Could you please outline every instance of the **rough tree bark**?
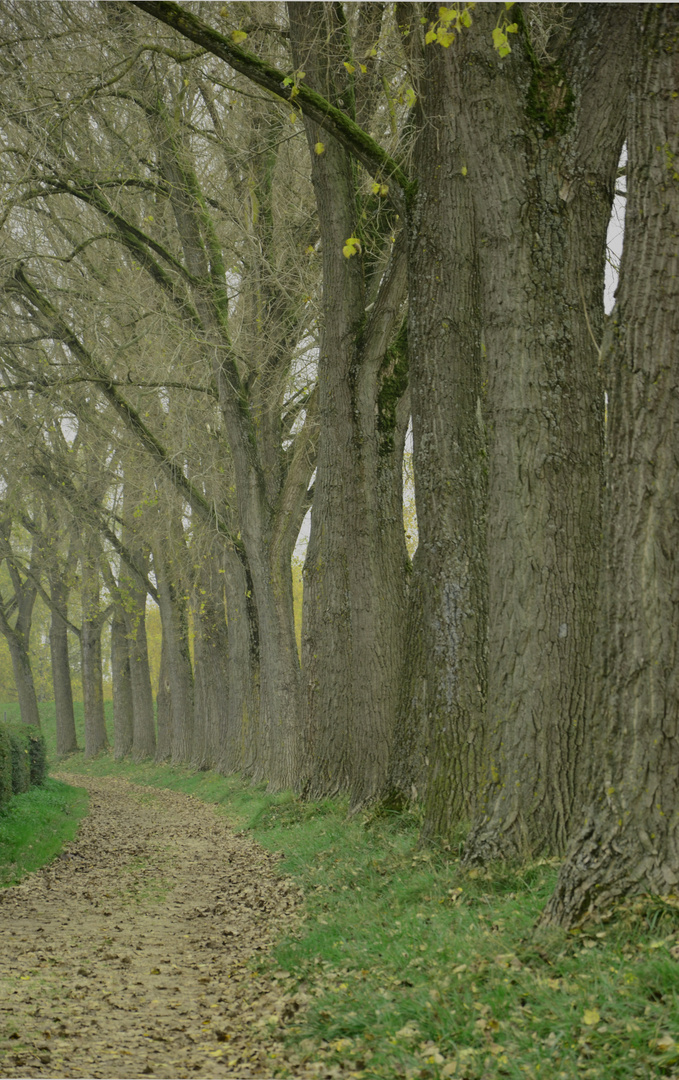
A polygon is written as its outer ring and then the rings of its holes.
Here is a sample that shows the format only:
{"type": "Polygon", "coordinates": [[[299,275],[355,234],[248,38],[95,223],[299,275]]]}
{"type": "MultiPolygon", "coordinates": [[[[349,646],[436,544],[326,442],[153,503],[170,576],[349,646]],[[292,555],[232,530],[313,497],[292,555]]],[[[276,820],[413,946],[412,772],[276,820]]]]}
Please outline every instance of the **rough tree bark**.
{"type": "Polygon", "coordinates": [[[601,341],[606,234],[623,136],[634,5],[582,5],[563,43],[551,43],[555,60],[538,58],[520,5],[513,9],[519,28],[510,55],[500,60],[492,45],[492,34],[504,6],[487,4],[475,8],[473,26],[455,41],[454,52],[463,167],[474,196],[481,261],[484,336],[488,365],[489,472],[488,537],[489,595],[489,648],[488,703],[489,781],[466,845],[466,862],[564,850],[575,805],[584,726],[586,676],[592,649],[600,539],[603,395],[594,340],[601,341]]]}
{"type": "Polygon", "coordinates": [[[119,761],[131,753],[133,744],[133,706],[130,673],[130,657],[127,638],[127,631],[124,613],[116,606],[111,625],[111,663],[114,729],[114,758],[119,761]]]}
{"type": "Polygon", "coordinates": [[[381,796],[382,803],[386,811],[401,811],[411,803],[422,802],[425,796],[429,758],[428,750],[427,696],[429,667],[425,643],[424,618],[424,604],[426,585],[423,552],[419,543],[414,555],[409,578],[403,666],[399,683],[398,703],[388,770],[381,796]]]}
{"type": "Polygon", "coordinates": [[[230,729],[229,659],[223,576],[216,552],[210,552],[203,558],[193,597],[194,629],[195,719],[192,758],[193,765],[201,769],[215,768],[220,760],[223,750],[234,734],[230,729]]]}
{"type": "Polygon", "coordinates": [[[34,579],[36,567],[37,545],[35,540],[32,547],[29,573],[23,581],[14,559],[10,543],[11,522],[7,516],[0,521],[0,541],[2,556],[5,560],[12,584],[14,596],[8,604],[0,595],[0,631],[5,637],[10,654],[22,721],[36,727],[40,726],[39,712],[29,653],[29,644],[32,619],[37,590],[34,579]],[[16,613],[12,625],[10,612],[15,609],[16,613]]]}
{"type": "Polygon", "coordinates": [[[172,763],[188,763],[191,759],[194,723],[194,683],[189,644],[187,603],[176,568],[167,554],[163,551],[159,556],[160,546],[157,541],[154,545],[154,563],[158,585],[159,604],[166,662],[165,675],[170,686],[171,707],[170,711],[172,723],[170,741],[172,763]]]}
{"type": "Polygon", "coordinates": [[[165,632],[162,631],[161,656],[156,703],[157,734],[155,762],[163,762],[171,759],[171,736],[173,724],[172,711],[171,688],[167,639],[165,632]]]}
{"type": "Polygon", "coordinates": [[[454,48],[417,46],[422,30],[411,9],[402,4],[398,10],[402,33],[407,30],[418,95],[417,141],[414,158],[418,188],[408,212],[409,344],[413,426],[413,456],[419,541],[415,567],[419,606],[411,609],[408,657],[392,769],[394,787],[407,788],[408,769],[421,771],[420,756],[426,754],[425,838],[449,837],[462,816],[468,816],[482,774],[487,667],[486,478],[485,391],[483,382],[477,252],[471,187],[462,171],[465,159],[459,121],[460,104],[454,90],[454,48]]]}
{"type": "Polygon", "coordinates": [[[259,739],[259,672],[260,668],[258,622],[247,571],[243,561],[231,545],[223,544],[222,562],[224,571],[224,585],[226,605],[229,667],[228,680],[228,702],[229,718],[227,734],[220,750],[218,769],[225,774],[241,771],[252,777],[256,770],[259,739]]]}
{"type": "MultiPolygon", "coordinates": [[[[30,659],[22,638],[19,637],[15,629],[8,627],[9,633],[3,629],[9,649],[22,722],[36,727],[40,726],[39,712],[30,659]]],[[[0,628],[2,625],[2,619],[0,615],[0,628]]]]}
{"type": "Polygon", "coordinates": [[[82,620],[80,641],[81,651],[81,669],[85,739],[85,758],[92,758],[109,746],[105,726],[101,635],[107,615],[100,606],[100,574],[98,564],[98,538],[87,535],[84,539],[81,557],[81,586],[82,620]]]}
{"type": "Polygon", "coordinates": [[[679,229],[679,5],[647,5],[634,16],[639,45],[639,66],[631,98],[627,166],[628,192],[624,244],[617,303],[613,313],[610,351],[605,358],[609,381],[604,555],[598,615],[595,692],[591,704],[594,745],[600,761],[586,822],[575,834],[542,922],[569,927],[627,894],[643,891],[659,894],[676,892],[679,881],[679,719],[679,533],[679,257],[677,243],[679,229]]]}
{"type": "MultiPolygon", "coordinates": [[[[310,537],[305,564],[302,646],[305,693],[303,791],[309,797],[329,796],[348,789],[354,808],[374,800],[383,788],[390,751],[404,641],[407,557],[402,514],[402,453],[409,411],[407,397],[407,346],[402,308],[406,288],[405,243],[397,242],[383,276],[372,267],[366,251],[356,251],[348,259],[342,251],[349,237],[366,238],[356,164],[344,148],[313,121],[305,120],[323,250],[323,328],[318,371],[320,434],[310,537]]],[[[344,63],[352,59],[352,46],[339,4],[293,3],[288,5],[294,64],[306,72],[305,82],[351,116],[370,111],[355,93],[344,63]]],[[[385,245],[379,233],[369,240],[385,245]]]]}
{"type": "Polygon", "coordinates": [[[54,605],[51,609],[51,617],[49,637],[56,724],[56,752],[59,757],[75,752],[78,748],[76,735],[68,643],[68,629],[64,620],[59,614],[57,609],[67,611],[68,601],[68,587],[62,576],[57,571],[49,573],[50,595],[54,605]]]}
{"type": "MultiPolygon", "coordinates": [[[[124,598],[123,609],[126,627],[129,656],[129,670],[133,710],[133,736],[132,755],[137,760],[155,756],[155,726],[154,707],[149,665],[146,620],[147,591],[137,576],[128,571],[125,562],[121,559],[119,588],[124,598]]],[[[135,508],[129,489],[129,483],[124,483],[123,506],[123,517],[126,523],[123,529],[123,543],[134,559],[135,563],[146,573],[148,569],[148,548],[146,552],[132,524],[135,508]]]]}

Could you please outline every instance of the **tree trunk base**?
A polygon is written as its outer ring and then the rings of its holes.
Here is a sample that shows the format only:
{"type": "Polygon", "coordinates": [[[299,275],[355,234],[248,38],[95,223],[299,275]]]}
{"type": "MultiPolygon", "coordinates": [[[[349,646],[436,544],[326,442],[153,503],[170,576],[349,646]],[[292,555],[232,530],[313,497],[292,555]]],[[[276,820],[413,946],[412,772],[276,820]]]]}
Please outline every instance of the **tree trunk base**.
{"type": "Polygon", "coordinates": [[[571,842],[568,855],[562,867],[554,892],[541,916],[539,925],[572,928],[589,919],[595,919],[624,898],[644,892],[659,895],[675,894],[679,880],[679,861],[676,856],[676,837],[666,835],[661,839],[652,839],[641,825],[623,824],[623,819],[610,813],[593,817],[580,829],[571,842]]]}
{"type": "Polygon", "coordinates": [[[510,817],[500,821],[492,817],[482,819],[473,826],[467,838],[462,859],[462,866],[481,866],[495,861],[524,860],[540,853],[532,849],[526,830],[521,824],[516,813],[510,817]]]}

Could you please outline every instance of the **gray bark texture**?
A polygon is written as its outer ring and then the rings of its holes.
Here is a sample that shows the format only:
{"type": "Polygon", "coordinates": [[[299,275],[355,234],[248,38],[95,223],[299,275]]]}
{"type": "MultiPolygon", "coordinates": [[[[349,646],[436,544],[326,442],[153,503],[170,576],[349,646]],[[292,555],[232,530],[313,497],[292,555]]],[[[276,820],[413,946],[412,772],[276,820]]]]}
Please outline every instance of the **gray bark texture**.
{"type": "Polygon", "coordinates": [[[155,761],[160,762],[171,760],[172,707],[167,638],[163,630],[161,646],[161,656],[156,703],[156,711],[157,733],[155,761]]]}
{"type": "Polygon", "coordinates": [[[11,525],[9,518],[3,518],[0,524],[0,542],[13,588],[14,598],[8,605],[0,596],[0,632],[4,635],[10,654],[22,722],[36,727],[40,726],[39,711],[29,653],[30,634],[37,589],[33,582],[32,574],[36,569],[37,545],[34,541],[31,556],[31,575],[23,581],[14,562],[9,540],[11,525]],[[16,608],[13,625],[7,611],[16,608]]]}
{"type": "Polygon", "coordinates": [[[130,656],[128,647],[126,623],[124,613],[116,607],[111,624],[111,662],[114,728],[114,758],[119,761],[131,753],[133,745],[133,708],[130,672],[130,656]]]}
{"type": "Polygon", "coordinates": [[[425,643],[424,622],[424,604],[427,584],[425,580],[423,551],[420,544],[413,558],[409,578],[403,667],[399,687],[399,697],[387,777],[380,797],[385,811],[401,811],[411,803],[422,802],[425,796],[428,765],[428,746],[427,697],[429,669],[425,643]]]}
{"type": "Polygon", "coordinates": [[[51,610],[51,618],[49,636],[52,678],[55,708],[56,728],[56,752],[59,757],[75,752],[78,748],[76,735],[68,643],[68,629],[66,623],[56,609],[67,611],[68,599],[68,588],[61,575],[55,572],[50,575],[50,594],[54,606],[51,610]]]}
{"type": "Polygon", "coordinates": [[[227,651],[229,660],[228,679],[228,722],[227,733],[219,751],[218,768],[224,774],[241,771],[252,777],[256,770],[259,739],[259,645],[257,616],[248,579],[246,567],[236,552],[225,544],[222,559],[224,574],[224,587],[227,615],[227,651]]]}
{"type": "MultiPolygon", "coordinates": [[[[425,753],[425,839],[448,839],[461,817],[468,815],[482,775],[486,686],[487,596],[485,510],[487,500],[485,402],[482,366],[477,252],[471,187],[461,170],[465,160],[458,116],[462,107],[454,78],[455,50],[435,46],[425,47],[416,63],[419,110],[415,163],[419,188],[408,213],[409,344],[413,426],[413,456],[419,543],[415,561],[420,608],[412,607],[406,672],[411,666],[402,694],[392,770],[407,759],[408,744],[417,752],[411,764],[419,770],[418,755],[425,753]]],[[[422,30],[415,19],[408,35],[417,40],[422,30]]]]}
{"type": "Polygon", "coordinates": [[[132,754],[136,761],[155,755],[155,727],[153,698],[151,685],[145,617],[146,594],[143,588],[137,587],[135,610],[125,609],[125,615],[130,663],[130,679],[132,691],[133,713],[133,743],[132,754]]]}
{"type": "MultiPolygon", "coordinates": [[[[342,253],[348,237],[359,237],[361,196],[357,184],[356,163],[338,141],[310,120],[305,120],[323,250],[323,329],[318,371],[320,434],[310,537],[305,564],[302,651],[305,689],[302,787],[306,796],[316,798],[349,791],[354,809],[380,796],[386,777],[403,655],[407,559],[402,514],[402,452],[408,417],[406,333],[399,333],[406,286],[405,245],[397,241],[382,277],[362,250],[348,258],[342,253]],[[319,141],[325,147],[320,155],[313,149],[319,141]]],[[[349,114],[362,111],[342,62],[351,60],[351,46],[338,4],[292,3],[288,5],[294,63],[306,72],[306,83],[349,114]]],[[[383,246],[384,237],[372,237],[383,246]]]]}
{"type": "MultiPolygon", "coordinates": [[[[123,606],[129,655],[129,669],[133,711],[133,736],[132,755],[136,761],[155,755],[155,722],[153,697],[150,674],[146,628],[146,614],[147,592],[137,577],[127,570],[125,563],[121,560],[119,588],[123,596],[123,606]]],[[[127,524],[123,530],[123,542],[139,567],[148,570],[148,554],[130,522],[134,520],[135,505],[131,496],[129,483],[124,483],[123,515],[127,524]]]]}
{"type": "Polygon", "coordinates": [[[89,537],[81,556],[81,579],[82,621],[80,642],[81,650],[81,669],[85,738],[85,758],[92,758],[108,747],[104,709],[101,635],[105,619],[100,608],[100,577],[96,559],[96,543],[89,537]]]}
{"type": "Polygon", "coordinates": [[[635,16],[635,5],[581,5],[563,44],[549,61],[537,57],[522,11],[516,6],[519,28],[510,55],[500,60],[490,41],[502,5],[477,6],[472,28],[457,38],[454,52],[463,166],[474,197],[481,266],[484,337],[488,366],[489,484],[488,515],[488,778],[466,846],[466,862],[564,851],[577,798],[584,732],[586,678],[592,650],[600,540],[603,421],[603,393],[594,338],[601,342],[606,234],[624,131],[627,82],[635,16]]]}
{"type": "Polygon", "coordinates": [[[160,568],[159,559],[155,560],[163,638],[163,647],[166,651],[165,675],[170,686],[171,712],[172,723],[170,743],[172,763],[187,763],[191,761],[194,723],[194,684],[189,645],[187,603],[179,581],[172,572],[172,564],[166,563],[160,568]]]}
{"type": "Polygon", "coordinates": [[[192,762],[199,769],[215,768],[219,761],[223,747],[232,734],[229,730],[230,713],[228,637],[224,599],[224,585],[218,558],[211,553],[202,562],[193,601],[195,635],[194,640],[195,716],[192,762]]]}
{"type": "Polygon", "coordinates": [[[624,244],[617,304],[612,315],[612,338],[605,364],[609,382],[604,549],[595,662],[596,685],[591,705],[594,748],[599,764],[586,821],[575,834],[542,922],[569,927],[626,895],[642,891],[658,894],[676,893],[679,878],[679,698],[677,679],[679,662],[679,290],[679,5],[647,5],[634,16],[639,54],[631,98],[628,143],[628,194],[624,244]]]}
{"type": "Polygon", "coordinates": [[[13,635],[6,639],[10,653],[14,678],[22,722],[36,727],[40,726],[39,713],[37,699],[29,655],[22,642],[13,635]]]}

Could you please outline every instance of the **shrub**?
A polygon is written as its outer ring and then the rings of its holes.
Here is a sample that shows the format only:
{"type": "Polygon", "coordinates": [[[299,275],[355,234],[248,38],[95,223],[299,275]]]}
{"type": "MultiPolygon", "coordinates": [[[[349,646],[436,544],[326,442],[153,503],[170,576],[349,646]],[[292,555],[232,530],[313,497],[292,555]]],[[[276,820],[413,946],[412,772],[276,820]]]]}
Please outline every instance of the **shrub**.
{"type": "Polygon", "coordinates": [[[27,733],[30,768],[30,784],[33,786],[41,786],[47,778],[47,756],[46,745],[44,737],[40,732],[35,732],[32,730],[27,733]]]}
{"type": "Polygon", "coordinates": [[[31,785],[31,775],[29,745],[28,738],[15,731],[10,731],[11,760],[12,774],[12,793],[16,795],[27,791],[31,785]]]}
{"type": "Polygon", "coordinates": [[[10,735],[8,730],[0,723],[0,809],[4,807],[9,801],[13,793],[12,788],[12,751],[10,735]]]}
{"type": "Polygon", "coordinates": [[[0,806],[4,806],[13,795],[27,792],[31,786],[42,786],[47,776],[47,764],[46,745],[43,735],[31,727],[0,724],[0,806]]]}

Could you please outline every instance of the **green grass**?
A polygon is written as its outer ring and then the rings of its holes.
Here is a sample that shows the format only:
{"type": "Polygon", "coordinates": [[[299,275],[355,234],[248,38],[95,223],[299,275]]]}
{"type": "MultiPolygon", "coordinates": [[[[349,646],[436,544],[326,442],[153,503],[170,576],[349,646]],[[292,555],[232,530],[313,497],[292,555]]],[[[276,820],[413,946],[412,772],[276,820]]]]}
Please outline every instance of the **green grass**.
{"type": "Polygon", "coordinates": [[[79,753],[63,764],[72,772],[122,776],[136,782],[182,791],[219,805],[237,828],[249,831],[265,848],[285,853],[280,869],[297,880],[306,894],[306,918],[297,934],[281,942],[264,967],[282,974],[282,984],[306,993],[309,1003],[291,1037],[300,1058],[342,1067],[363,1078],[460,1078],[486,1080],[497,1077],[634,1079],[679,1076],[679,909],[671,902],[643,896],[617,910],[615,917],[574,934],[535,932],[534,923],[553,887],[558,867],[552,860],[465,873],[451,856],[418,847],[418,815],[348,817],[344,802],[301,803],[289,793],[276,795],[233,778],[149,764],[116,764],[108,754],[86,763],[79,753]]]}
{"type": "Polygon", "coordinates": [[[48,779],[43,785],[13,797],[0,814],[0,887],[15,884],[26,874],[44,865],[57,855],[65,843],[73,839],[80,819],[87,813],[88,796],[84,790],[72,787],[53,779],[48,779]]]}

